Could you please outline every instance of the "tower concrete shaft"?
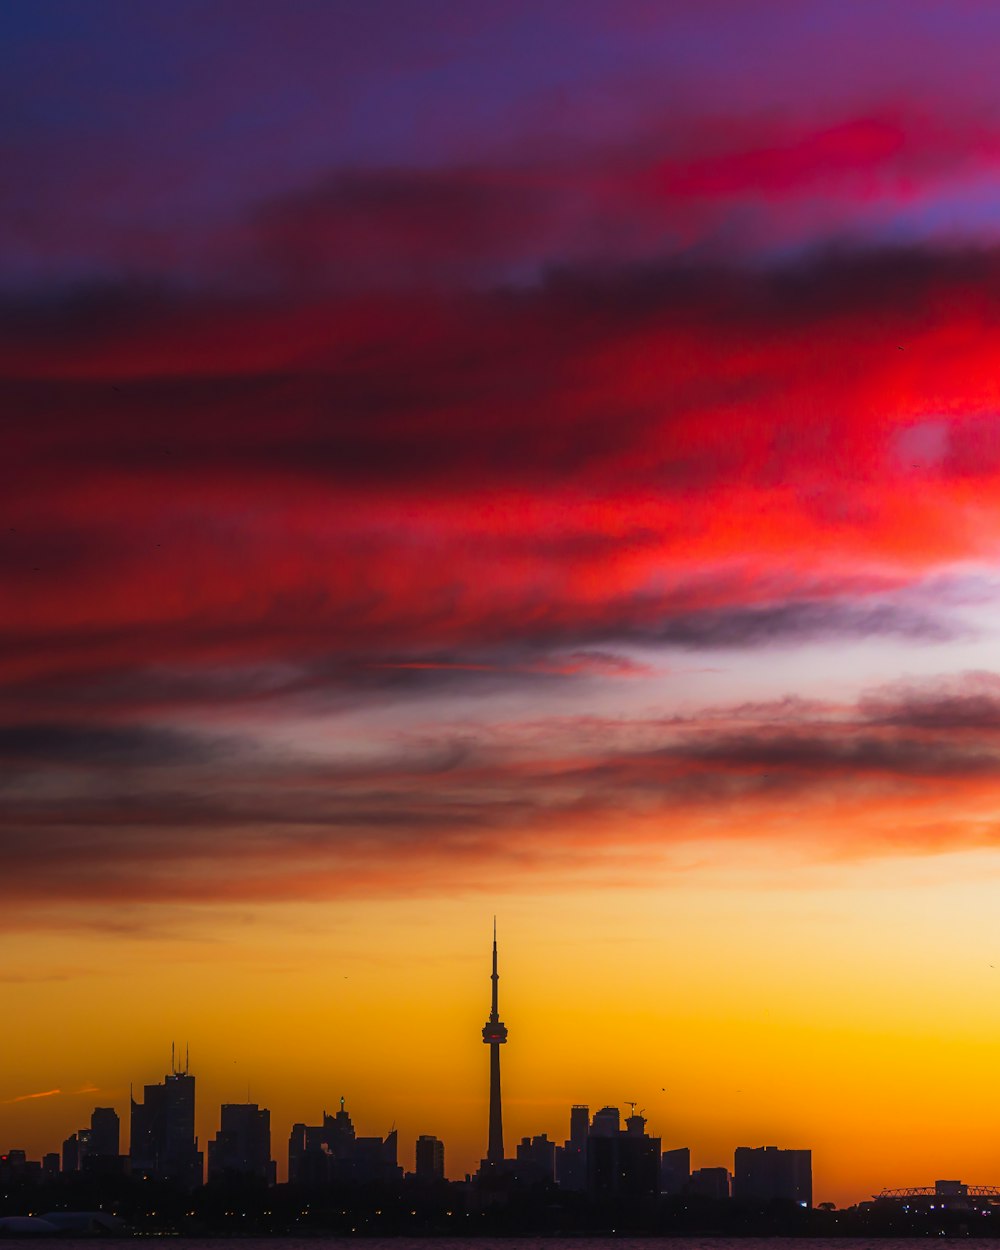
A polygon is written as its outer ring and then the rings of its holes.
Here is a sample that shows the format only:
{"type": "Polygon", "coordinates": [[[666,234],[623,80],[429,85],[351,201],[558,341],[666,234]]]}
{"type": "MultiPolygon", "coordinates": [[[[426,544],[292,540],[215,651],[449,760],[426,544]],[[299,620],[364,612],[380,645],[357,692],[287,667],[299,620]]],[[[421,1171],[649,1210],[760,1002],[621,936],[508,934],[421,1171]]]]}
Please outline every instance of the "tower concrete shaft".
{"type": "Polygon", "coordinates": [[[500,1055],[499,1046],[507,1042],[507,1028],[500,1020],[498,1010],[498,965],[496,931],[496,924],[494,919],[494,928],[492,958],[492,1001],[489,1019],[482,1031],[483,1042],[490,1046],[490,1092],[488,1148],[486,1158],[490,1164],[503,1163],[504,1157],[500,1071],[500,1055]]]}

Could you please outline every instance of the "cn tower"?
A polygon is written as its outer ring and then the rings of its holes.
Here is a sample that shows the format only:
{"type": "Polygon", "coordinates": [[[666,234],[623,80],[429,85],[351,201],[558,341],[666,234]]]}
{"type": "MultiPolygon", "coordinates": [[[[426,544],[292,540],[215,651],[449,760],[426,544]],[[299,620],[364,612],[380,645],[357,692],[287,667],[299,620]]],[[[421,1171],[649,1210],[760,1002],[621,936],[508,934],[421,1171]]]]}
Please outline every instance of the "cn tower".
{"type": "Polygon", "coordinates": [[[504,1163],[504,1154],[500,1074],[500,1055],[499,1046],[507,1042],[507,1028],[500,1020],[498,1012],[498,987],[496,921],[494,917],[492,961],[492,1004],[489,1019],[482,1031],[483,1042],[490,1046],[490,1080],[489,1135],[486,1162],[495,1165],[504,1163]]]}

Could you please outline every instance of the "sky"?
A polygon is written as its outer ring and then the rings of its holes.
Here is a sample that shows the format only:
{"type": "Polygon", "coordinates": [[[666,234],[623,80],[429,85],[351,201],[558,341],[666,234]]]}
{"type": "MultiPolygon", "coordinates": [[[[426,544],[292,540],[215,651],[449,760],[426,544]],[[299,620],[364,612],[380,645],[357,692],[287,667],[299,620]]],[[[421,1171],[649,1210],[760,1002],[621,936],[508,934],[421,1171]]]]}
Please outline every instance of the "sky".
{"type": "Polygon", "coordinates": [[[274,1152],[283,1173],[288,1129],[345,1100],[360,1133],[399,1131],[404,1166],[419,1132],[444,1138],[449,1176],[473,1170],[486,1149],[490,938],[499,921],[506,1149],[527,1133],[566,1137],[570,1104],[639,1103],[665,1148],[690,1145],[693,1166],[729,1166],[740,1144],[813,1148],[815,1200],[850,1204],[888,1186],[1000,1182],[996,1057],[1000,1034],[1000,248],[1000,112],[994,80],[1000,9],[977,0],[507,0],[288,0],[7,0],[0,21],[0,885],[1,1149],[53,1150],[101,1104],[127,1117],[128,1088],[163,1078],[173,1043],[190,1046],[202,1146],[217,1128],[219,1102],[251,1099],[271,1108],[274,1152]]]}

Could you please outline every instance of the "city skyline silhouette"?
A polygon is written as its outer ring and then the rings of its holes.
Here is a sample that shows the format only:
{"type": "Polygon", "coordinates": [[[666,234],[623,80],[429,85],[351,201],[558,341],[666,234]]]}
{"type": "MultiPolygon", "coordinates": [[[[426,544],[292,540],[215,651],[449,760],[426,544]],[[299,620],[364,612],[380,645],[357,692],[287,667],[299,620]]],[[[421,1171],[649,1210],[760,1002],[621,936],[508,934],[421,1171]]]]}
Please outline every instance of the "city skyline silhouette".
{"type": "MultiPolygon", "coordinates": [[[[590,1118],[588,1106],[575,1103],[569,1113],[569,1138],[560,1146],[545,1133],[524,1136],[514,1152],[504,1149],[499,1047],[508,1041],[508,1031],[499,1016],[497,920],[492,929],[491,1007],[481,1040],[490,1047],[487,1147],[476,1172],[465,1174],[467,1198],[474,1210],[496,1205],[513,1206],[535,1189],[585,1196],[592,1202],[616,1201],[641,1207],[663,1197],[784,1203],[790,1207],[812,1210],[812,1163],[810,1150],[737,1147],[731,1172],[725,1167],[692,1168],[689,1148],[661,1150],[661,1139],[646,1133],[647,1120],[633,1101],[623,1130],[618,1106],[605,1105],[590,1118]]],[[[0,1154],[0,1182],[15,1187],[75,1186],[76,1204],[104,1210],[96,1196],[112,1181],[125,1186],[125,1197],[113,1198],[109,1214],[118,1219],[130,1189],[151,1182],[181,1196],[202,1190],[262,1193],[279,1182],[272,1140],[270,1110],[248,1102],[221,1104],[218,1133],[203,1147],[196,1132],[196,1078],[191,1069],[189,1044],[180,1059],[172,1042],[170,1068],[161,1081],[144,1085],[140,1098],[129,1085],[128,1148],[122,1146],[121,1119],[113,1107],[95,1107],[88,1125],[68,1135],[58,1152],[46,1151],[40,1160],[31,1160],[20,1146],[0,1154]]],[[[398,1160],[398,1134],[395,1124],[385,1138],[359,1136],[342,1094],[336,1115],[323,1111],[320,1124],[294,1123],[289,1136],[283,1182],[303,1194],[357,1190],[372,1208],[398,1189],[405,1176],[398,1160]]],[[[446,1183],[445,1144],[433,1134],[420,1134],[415,1142],[413,1181],[439,1186],[446,1183]]],[[[22,1215],[0,1212],[4,1219],[21,1220],[22,1215]]]]}
{"type": "MultiPolygon", "coordinates": [[[[249,1101],[221,1104],[217,1134],[202,1144],[196,1131],[196,1078],[191,1069],[189,1043],[180,1059],[176,1042],[171,1043],[170,1069],[161,1081],[144,1085],[141,1098],[129,1084],[127,1147],[122,1144],[121,1118],[113,1107],[95,1107],[88,1125],[64,1138],[60,1151],[47,1150],[33,1162],[22,1147],[9,1148],[0,1161],[16,1179],[27,1166],[38,1182],[76,1175],[98,1186],[105,1177],[162,1182],[182,1193],[243,1178],[261,1188],[280,1181],[318,1192],[331,1185],[394,1187],[403,1177],[395,1120],[386,1138],[359,1136],[342,1094],[336,1116],[323,1109],[320,1126],[293,1123],[285,1151],[271,1139],[271,1109],[249,1101]]],[[[546,1132],[524,1135],[514,1152],[504,1149],[499,1047],[507,1042],[508,1031],[499,1018],[497,917],[492,930],[491,1006],[481,1040],[490,1047],[485,1145],[478,1168],[464,1174],[474,1189],[508,1195],[522,1187],[547,1183],[567,1194],[612,1195],[637,1203],[645,1196],[742,1201],[780,1201],[809,1210],[813,1207],[812,1152],[809,1148],[767,1145],[734,1147],[732,1166],[692,1159],[691,1149],[649,1134],[645,1113],[633,1100],[623,1129],[618,1105],[604,1105],[590,1117],[589,1107],[575,1102],[569,1110],[569,1135],[562,1145],[546,1132]]],[[[897,1204],[913,1201],[928,1215],[928,1197],[947,1198],[959,1214],[973,1194],[986,1204],[985,1214],[992,1214],[992,1201],[1000,1202],[1000,1188],[939,1179],[929,1186],[880,1186],[877,1194],[897,1204]]],[[[434,1134],[416,1134],[411,1175],[419,1181],[445,1181],[447,1144],[434,1134]]],[[[820,1206],[832,1209],[837,1205],[826,1199],[820,1206]]],[[[77,1095],[99,1092],[90,1086],[77,1095]]]]}

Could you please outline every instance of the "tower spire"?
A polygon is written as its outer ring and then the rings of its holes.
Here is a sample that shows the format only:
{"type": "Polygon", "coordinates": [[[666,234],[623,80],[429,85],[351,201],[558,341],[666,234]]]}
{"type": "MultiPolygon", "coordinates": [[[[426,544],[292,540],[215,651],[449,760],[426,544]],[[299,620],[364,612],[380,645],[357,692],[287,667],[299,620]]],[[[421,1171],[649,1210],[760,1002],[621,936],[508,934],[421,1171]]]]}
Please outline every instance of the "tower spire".
{"type": "Polygon", "coordinates": [[[499,1046],[507,1042],[507,1028],[499,1019],[498,1002],[498,956],[496,932],[496,917],[494,917],[494,926],[492,956],[492,991],[490,1016],[482,1031],[483,1042],[490,1046],[490,1088],[488,1148],[485,1162],[494,1165],[502,1164],[504,1159],[500,1073],[500,1057],[499,1046]]]}
{"type": "Polygon", "coordinates": [[[494,1024],[499,1020],[498,1011],[498,961],[496,927],[496,919],[494,915],[492,958],[492,1002],[490,1019],[494,1024]]]}

